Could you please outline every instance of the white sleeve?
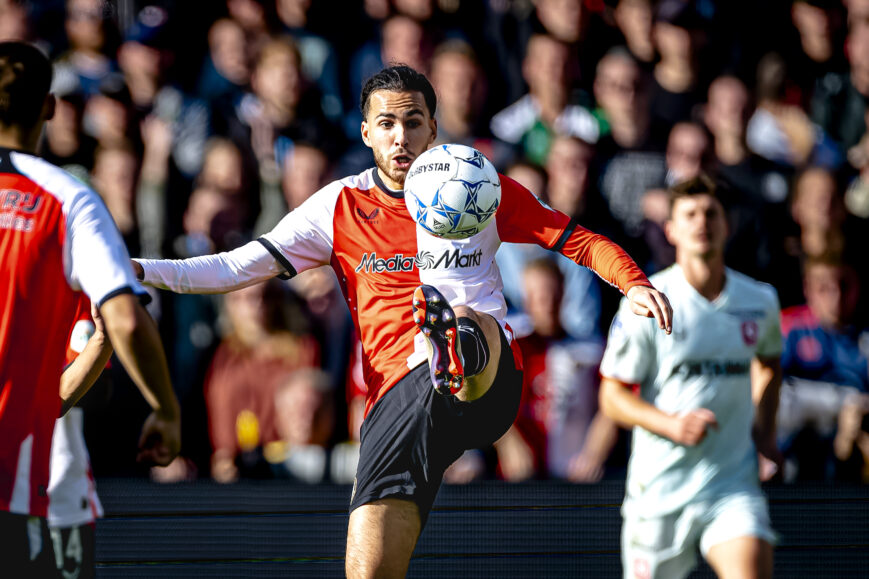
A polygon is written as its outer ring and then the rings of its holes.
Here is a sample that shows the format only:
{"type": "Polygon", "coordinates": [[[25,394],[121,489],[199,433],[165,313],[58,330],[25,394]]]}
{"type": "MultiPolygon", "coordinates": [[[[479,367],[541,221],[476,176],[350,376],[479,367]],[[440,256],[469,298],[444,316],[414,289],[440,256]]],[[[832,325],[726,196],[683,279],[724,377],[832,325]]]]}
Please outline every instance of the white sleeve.
{"type": "Polygon", "coordinates": [[[122,239],[106,207],[95,193],[88,191],[82,191],[72,197],[66,216],[67,224],[67,248],[69,260],[67,267],[71,288],[83,290],[94,304],[100,305],[107,299],[121,293],[129,292],[144,295],[144,290],[136,279],[131,267],[129,255],[122,239]]]}
{"type": "Polygon", "coordinates": [[[325,187],[283,218],[273,230],[256,240],[229,252],[180,260],[158,260],[136,259],[144,268],[146,284],[180,293],[221,293],[243,288],[277,276],[291,277],[303,271],[329,263],[332,252],[334,207],[343,185],[338,181],[325,187]]]}
{"type": "Polygon", "coordinates": [[[135,259],[143,266],[145,284],[179,293],[222,293],[247,287],[282,274],[285,270],[259,241],[253,241],[243,246],[228,252],[179,260],[165,260],[135,259]]]}
{"type": "Polygon", "coordinates": [[[334,234],[334,217],[337,200],[344,186],[339,180],[324,187],[287,215],[269,232],[263,235],[260,240],[283,266],[284,270],[293,275],[309,269],[329,264],[333,250],[334,234]]]}
{"type": "Polygon", "coordinates": [[[654,320],[636,315],[631,311],[627,300],[623,297],[619,310],[612,322],[600,370],[602,376],[615,379],[627,384],[641,384],[650,377],[657,366],[654,339],[651,331],[654,320]]]}

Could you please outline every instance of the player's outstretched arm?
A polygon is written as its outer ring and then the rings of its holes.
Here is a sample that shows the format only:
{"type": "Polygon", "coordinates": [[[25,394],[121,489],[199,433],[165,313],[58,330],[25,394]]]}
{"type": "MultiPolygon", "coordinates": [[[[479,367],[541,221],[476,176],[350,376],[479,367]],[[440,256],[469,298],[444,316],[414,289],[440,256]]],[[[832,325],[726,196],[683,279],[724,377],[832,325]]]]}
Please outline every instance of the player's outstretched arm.
{"type": "Polygon", "coordinates": [[[612,378],[602,377],[600,392],[600,406],[605,415],[626,427],[639,426],[649,431],[669,439],[678,444],[693,446],[702,441],[710,427],[717,427],[716,417],[710,410],[702,408],[679,414],[668,414],[636,395],[630,390],[630,386],[612,378]]]}
{"type": "Polygon", "coordinates": [[[61,377],[60,394],[62,401],[61,416],[65,415],[81,398],[92,386],[104,369],[113,350],[110,342],[107,336],[102,318],[97,307],[92,305],[91,312],[95,328],[85,347],[72,363],[65,369],[61,377]]]}
{"type": "Polygon", "coordinates": [[[164,466],[173,460],[180,450],[180,408],[172,388],[165,356],[156,326],[135,295],[121,294],[108,299],[99,307],[108,336],[122,364],[153,410],[144,425],[140,442],[139,460],[148,460],[164,466]]]}
{"type": "Polygon", "coordinates": [[[287,271],[260,242],[252,241],[239,248],[226,252],[177,260],[134,259],[131,264],[138,279],[151,286],[179,293],[195,293],[200,294],[223,293],[243,288],[270,279],[287,271]]]}
{"type": "Polygon", "coordinates": [[[658,324],[659,328],[670,334],[672,330],[672,324],[673,310],[666,295],[651,287],[638,285],[630,288],[626,295],[628,301],[632,312],[638,315],[646,317],[654,317],[658,324]]]}

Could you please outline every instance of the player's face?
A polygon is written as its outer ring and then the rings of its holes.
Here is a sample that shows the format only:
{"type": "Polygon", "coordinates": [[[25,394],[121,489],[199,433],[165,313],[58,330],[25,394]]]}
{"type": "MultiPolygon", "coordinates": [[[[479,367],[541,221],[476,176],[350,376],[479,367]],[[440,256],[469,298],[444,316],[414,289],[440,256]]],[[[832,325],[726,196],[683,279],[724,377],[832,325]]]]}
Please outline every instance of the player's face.
{"type": "Polygon", "coordinates": [[[666,225],[667,239],[676,247],[677,253],[707,257],[722,254],[727,236],[727,223],[723,208],[720,202],[712,196],[701,194],[679,198],[675,201],[670,218],[666,225]]]}
{"type": "Polygon", "coordinates": [[[361,129],[363,141],[372,149],[376,165],[381,178],[388,187],[397,190],[403,189],[407,173],[414,159],[426,150],[435,140],[437,133],[436,121],[431,118],[422,93],[414,91],[397,92],[381,90],[373,92],[369,97],[369,109],[367,118],[363,120],[361,129]]]}

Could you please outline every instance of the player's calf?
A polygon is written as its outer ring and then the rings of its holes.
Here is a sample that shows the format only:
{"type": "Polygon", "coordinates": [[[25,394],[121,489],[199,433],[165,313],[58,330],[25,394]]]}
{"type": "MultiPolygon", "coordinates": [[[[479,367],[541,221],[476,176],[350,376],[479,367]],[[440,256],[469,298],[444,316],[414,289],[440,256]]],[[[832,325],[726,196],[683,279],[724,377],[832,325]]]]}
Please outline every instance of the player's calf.
{"type": "Polygon", "coordinates": [[[487,367],[489,359],[489,348],[482,330],[475,321],[465,317],[458,317],[444,296],[434,286],[422,285],[415,290],[413,298],[413,311],[414,321],[426,339],[429,351],[429,360],[432,382],[436,391],[444,395],[456,394],[462,389],[466,377],[474,376],[487,367]]]}

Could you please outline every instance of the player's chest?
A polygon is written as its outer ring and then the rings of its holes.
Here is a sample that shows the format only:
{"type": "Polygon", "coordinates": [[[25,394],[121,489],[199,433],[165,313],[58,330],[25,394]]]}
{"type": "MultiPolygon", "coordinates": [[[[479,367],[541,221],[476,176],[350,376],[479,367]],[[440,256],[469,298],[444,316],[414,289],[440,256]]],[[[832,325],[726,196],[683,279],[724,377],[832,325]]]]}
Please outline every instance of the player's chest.
{"type": "Polygon", "coordinates": [[[498,245],[497,233],[491,227],[473,238],[460,240],[448,240],[435,237],[422,231],[411,217],[403,204],[383,204],[367,198],[348,198],[335,209],[333,253],[343,271],[381,283],[397,283],[411,279],[418,279],[421,272],[445,272],[463,270],[467,273],[490,268],[498,245]]]}
{"type": "Polygon", "coordinates": [[[692,360],[741,359],[751,359],[755,354],[766,323],[765,311],[758,309],[731,307],[719,308],[711,307],[681,307],[677,305],[674,309],[673,331],[669,340],[665,341],[664,355],[671,358],[692,360]]]}

